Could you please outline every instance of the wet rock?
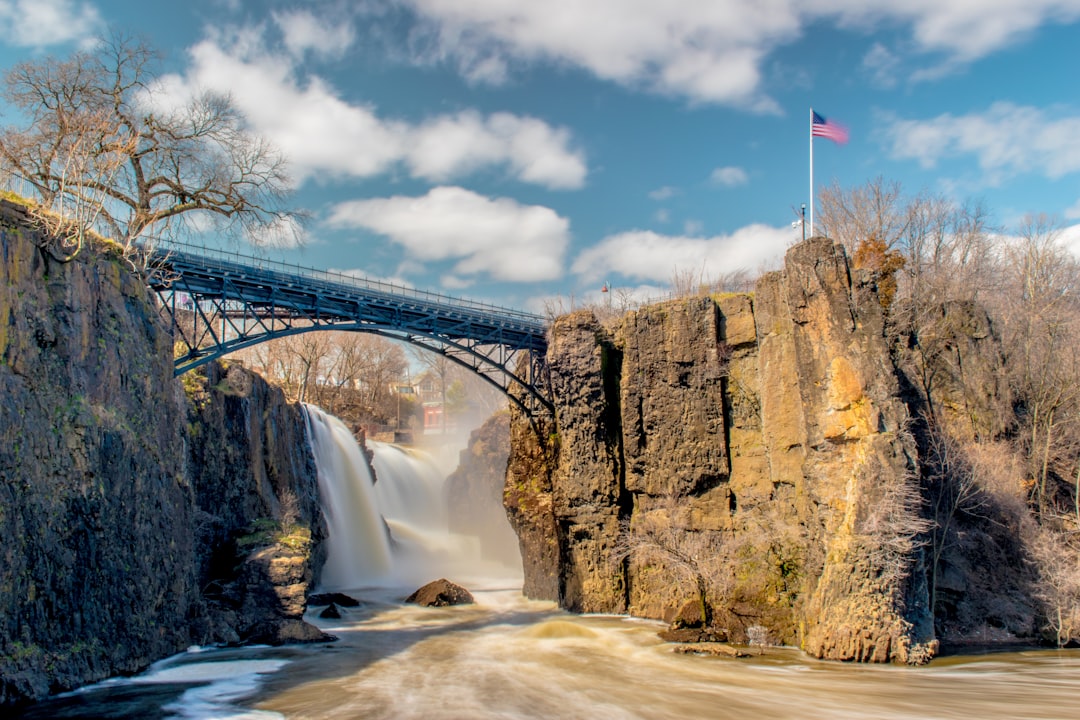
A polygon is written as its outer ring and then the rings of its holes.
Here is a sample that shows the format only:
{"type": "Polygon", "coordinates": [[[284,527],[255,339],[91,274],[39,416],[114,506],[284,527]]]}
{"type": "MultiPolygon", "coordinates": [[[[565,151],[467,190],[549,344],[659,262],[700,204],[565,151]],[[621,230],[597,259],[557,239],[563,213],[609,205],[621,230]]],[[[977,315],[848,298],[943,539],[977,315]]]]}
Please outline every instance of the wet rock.
{"type": "Polygon", "coordinates": [[[743,658],[750,657],[750,654],[726,644],[709,642],[707,643],[695,643],[680,645],[674,648],[673,652],[684,654],[723,656],[737,658],[743,658]]]}
{"type": "Polygon", "coordinates": [[[319,617],[325,619],[340,619],[342,616],[339,608],[336,604],[332,603],[319,613],[319,617]]]}
{"type": "Polygon", "coordinates": [[[405,602],[430,607],[439,607],[457,605],[473,604],[475,601],[472,595],[464,588],[445,579],[439,579],[420,588],[408,597],[405,602]]]}
{"type": "Polygon", "coordinates": [[[672,627],[658,633],[659,637],[666,642],[679,643],[705,643],[724,642],[729,639],[726,630],[718,628],[680,628],[672,627]]]}
{"type": "Polygon", "coordinates": [[[334,592],[332,593],[321,593],[313,594],[308,597],[307,604],[310,607],[325,606],[333,604],[342,607],[357,607],[361,605],[360,601],[342,593],[334,592]]]}
{"type": "Polygon", "coordinates": [[[699,628],[703,627],[707,624],[707,620],[702,603],[696,600],[692,600],[685,603],[675,616],[672,622],[672,629],[691,628],[699,628]]]}

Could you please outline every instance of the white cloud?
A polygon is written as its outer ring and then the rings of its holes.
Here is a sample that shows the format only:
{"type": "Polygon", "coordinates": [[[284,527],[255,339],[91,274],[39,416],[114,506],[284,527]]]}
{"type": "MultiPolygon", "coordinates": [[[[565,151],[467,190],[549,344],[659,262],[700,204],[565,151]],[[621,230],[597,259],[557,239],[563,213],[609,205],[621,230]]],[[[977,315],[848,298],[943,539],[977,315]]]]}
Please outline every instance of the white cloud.
{"type": "Polygon", "coordinates": [[[714,169],[710,177],[713,183],[727,187],[734,187],[747,184],[749,180],[749,176],[743,168],[735,166],[728,166],[714,169]]]}
{"type": "Polygon", "coordinates": [[[729,104],[763,112],[779,112],[776,102],[761,91],[761,62],[778,47],[796,40],[810,24],[833,24],[859,32],[899,26],[910,30],[909,47],[918,52],[943,54],[952,65],[969,62],[1020,40],[1046,22],[1069,23],[1080,17],[1080,0],[996,0],[991,3],[968,0],[787,0],[758,1],[642,0],[546,0],[407,0],[434,29],[441,56],[455,59],[466,78],[503,81],[511,61],[544,61],[578,66],[605,80],[699,101],[729,104]]]}
{"type": "Polygon", "coordinates": [[[518,116],[507,113],[496,113],[485,118],[475,111],[466,111],[453,116],[441,116],[412,130],[407,161],[414,175],[436,181],[443,181],[481,167],[506,163],[520,180],[561,189],[581,188],[584,183],[587,170],[581,154],[567,151],[571,144],[570,132],[564,128],[556,129],[535,118],[518,116]]]}
{"type": "Polygon", "coordinates": [[[69,42],[86,42],[103,29],[104,24],[96,7],[92,3],[73,0],[0,0],[0,36],[6,44],[21,47],[41,47],[69,42]]]}
{"type": "Polygon", "coordinates": [[[880,43],[875,43],[863,58],[862,67],[870,76],[871,80],[879,87],[887,89],[894,88],[898,84],[900,60],[897,56],[880,43]]]}
{"type": "Polygon", "coordinates": [[[641,284],[633,286],[609,285],[608,292],[602,292],[602,283],[594,283],[591,287],[570,296],[549,294],[530,297],[524,303],[526,310],[534,313],[553,317],[571,312],[576,309],[606,306],[622,311],[670,297],[670,287],[651,284],[641,284]]]}
{"type": "Polygon", "coordinates": [[[413,289],[415,286],[407,280],[398,275],[391,276],[387,277],[370,275],[367,270],[359,269],[342,269],[332,268],[326,271],[329,273],[343,275],[357,280],[375,284],[386,284],[398,289],[413,289]]]}
{"type": "Polygon", "coordinates": [[[488,198],[458,187],[438,187],[421,197],[394,196],[390,198],[344,202],[334,207],[328,222],[333,227],[362,228],[384,235],[406,249],[412,259],[423,262],[454,260],[453,273],[459,283],[469,276],[486,274],[496,279],[514,281],[535,281],[556,279],[562,275],[564,253],[569,239],[569,222],[547,207],[522,205],[509,198],[488,198]]]}
{"type": "MultiPolygon", "coordinates": [[[[569,130],[552,127],[538,119],[500,112],[485,117],[470,111],[436,117],[418,125],[382,118],[373,106],[350,102],[317,75],[301,76],[296,56],[267,47],[264,28],[243,28],[217,33],[189,49],[191,64],[184,76],[168,75],[160,83],[161,102],[168,103],[202,88],[229,94],[257,131],[268,137],[286,154],[297,183],[319,175],[370,177],[405,166],[412,176],[442,182],[485,168],[503,168],[515,179],[556,189],[582,188],[588,170],[583,152],[573,147],[569,130]]],[[[308,39],[294,38],[294,48],[301,52],[308,39]]]]}
{"type": "Polygon", "coordinates": [[[606,237],[603,241],[579,254],[572,264],[571,271],[589,280],[602,279],[613,273],[632,280],[669,282],[677,271],[701,271],[704,277],[713,278],[739,270],[753,271],[781,257],[794,238],[791,227],[777,228],[754,223],[731,234],[711,237],[667,236],[650,231],[630,231],[606,237]]]}
{"type": "Polygon", "coordinates": [[[443,54],[455,58],[465,76],[474,76],[473,66],[480,60],[489,65],[502,58],[504,66],[513,60],[544,60],[581,66],[601,78],[632,86],[709,101],[726,102],[777,113],[777,104],[757,91],[761,76],[759,65],[767,48],[798,35],[798,17],[787,8],[770,2],[768,11],[749,1],[702,3],[696,0],[639,1],[629,5],[621,0],[552,0],[542,3],[526,0],[491,2],[487,0],[409,0],[421,15],[434,23],[443,54]]]}
{"type": "Polygon", "coordinates": [[[654,219],[660,223],[665,223],[670,222],[670,214],[668,210],[664,208],[659,208],[654,215],[654,219]]]}
{"type": "Polygon", "coordinates": [[[295,218],[286,216],[277,218],[264,225],[246,228],[246,236],[253,245],[262,247],[293,248],[302,246],[307,240],[307,233],[301,223],[295,218]]]}
{"type": "Polygon", "coordinates": [[[658,201],[662,201],[670,198],[678,194],[680,192],[677,188],[670,186],[663,186],[648,193],[649,198],[658,201]]]}
{"type": "Polygon", "coordinates": [[[1080,199],[1078,199],[1076,203],[1072,206],[1064,211],[1064,217],[1068,219],[1073,220],[1080,219],[1080,199]]]}
{"type": "Polygon", "coordinates": [[[285,46],[294,57],[302,59],[306,53],[310,52],[319,57],[326,58],[340,57],[352,46],[355,36],[352,23],[344,17],[320,18],[305,10],[294,10],[282,12],[274,12],[270,15],[282,33],[285,46]]]}
{"type": "MultiPolygon", "coordinates": [[[[1060,241],[1064,247],[1070,251],[1076,258],[1080,259],[1080,224],[1069,226],[1063,229],[1060,236],[1060,241]]],[[[1080,202],[1078,202],[1077,207],[1080,207],[1080,202]]]]}
{"type": "Polygon", "coordinates": [[[934,167],[940,158],[968,155],[975,156],[988,181],[995,184],[1007,176],[1034,171],[1054,179],[1080,171],[1080,115],[1054,117],[1046,110],[999,101],[983,112],[959,116],[944,114],[929,120],[894,120],[886,131],[892,145],[892,157],[900,159],[915,159],[925,168],[934,167]]]}

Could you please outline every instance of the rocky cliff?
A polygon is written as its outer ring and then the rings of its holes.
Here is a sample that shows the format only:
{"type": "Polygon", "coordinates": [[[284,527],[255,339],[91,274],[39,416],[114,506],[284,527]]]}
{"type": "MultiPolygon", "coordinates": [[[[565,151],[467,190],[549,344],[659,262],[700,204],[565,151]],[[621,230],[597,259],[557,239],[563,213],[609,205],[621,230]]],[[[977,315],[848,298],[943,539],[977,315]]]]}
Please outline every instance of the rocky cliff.
{"type": "Polygon", "coordinates": [[[746,640],[749,628],[827,659],[924,662],[936,646],[918,537],[927,528],[919,513],[917,449],[908,429],[909,416],[882,331],[882,311],[871,281],[851,275],[842,248],[820,237],[791,248],[782,271],[763,276],[753,294],[676,299],[629,313],[615,327],[605,328],[586,310],[556,319],[551,330],[547,362],[555,417],[515,418],[505,501],[525,558],[526,592],[582,612],[625,612],[648,617],[669,617],[688,599],[700,598],[713,622],[735,640],[746,640]]]}
{"type": "Polygon", "coordinates": [[[188,379],[187,391],[172,376],[172,342],[137,274],[117,255],[106,249],[87,249],[72,262],[60,263],[41,247],[45,244],[19,206],[0,203],[0,486],[0,662],[0,705],[35,698],[114,674],[134,672],[192,644],[221,641],[311,639],[322,635],[300,624],[303,594],[316,568],[323,525],[315,501],[317,486],[299,410],[249,374],[211,369],[204,379],[188,379]]]}

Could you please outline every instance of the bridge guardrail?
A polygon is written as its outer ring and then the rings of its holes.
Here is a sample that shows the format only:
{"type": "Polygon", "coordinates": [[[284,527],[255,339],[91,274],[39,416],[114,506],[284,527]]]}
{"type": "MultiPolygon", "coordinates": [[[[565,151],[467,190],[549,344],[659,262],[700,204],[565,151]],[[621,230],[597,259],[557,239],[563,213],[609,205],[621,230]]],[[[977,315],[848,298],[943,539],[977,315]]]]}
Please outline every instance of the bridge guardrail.
{"type": "Polygon", "coordinates": [[[173,252],[231,263],[240,269],[253,267],[268,272],[278,272],[289,276],[298,277],[382,293],[397,298],[405,298],[442,305],[451,305],[487,313],[495,313],[529,324],[537,324],[542,328],[546,323],[543,316],[490,303],[429,291],[421,290],[383,281],[360,277],[339,272],[323,270],[292,263],[194,244],[176,241],[161,241],[149,250],[152,254],[167,255],[173,252]]]}

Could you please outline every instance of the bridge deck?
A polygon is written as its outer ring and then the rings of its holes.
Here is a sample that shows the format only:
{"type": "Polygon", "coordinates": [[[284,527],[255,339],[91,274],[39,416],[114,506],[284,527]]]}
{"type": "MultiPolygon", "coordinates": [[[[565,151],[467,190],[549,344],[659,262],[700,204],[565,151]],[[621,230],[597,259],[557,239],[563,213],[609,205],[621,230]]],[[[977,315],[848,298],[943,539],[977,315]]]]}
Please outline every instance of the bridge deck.
{"type": "MultiPolygon", "coordinates": [[[[236,260],[205,254],[202,248],[174,244],[155,250],[154,257],[158,262],[184,278],[184,293],[219,295],[226,284],[233,286],[230,292],[240,294],[235,299],[256,307],[290,308],[307,318],[314,314],[323,319],[356,320],[359,315],[374,323],[381,322],[448,337],[481,340],[499,330],[503,342],[509,342],[519,349],[543,351],[546,346],[546,322],[542,316],[504,307],[352,276],[289,265],[252,257],[236,256],[236,260]]],[[[159,278],[151,287],[159,292],[167,288],[159,278]]]]}

